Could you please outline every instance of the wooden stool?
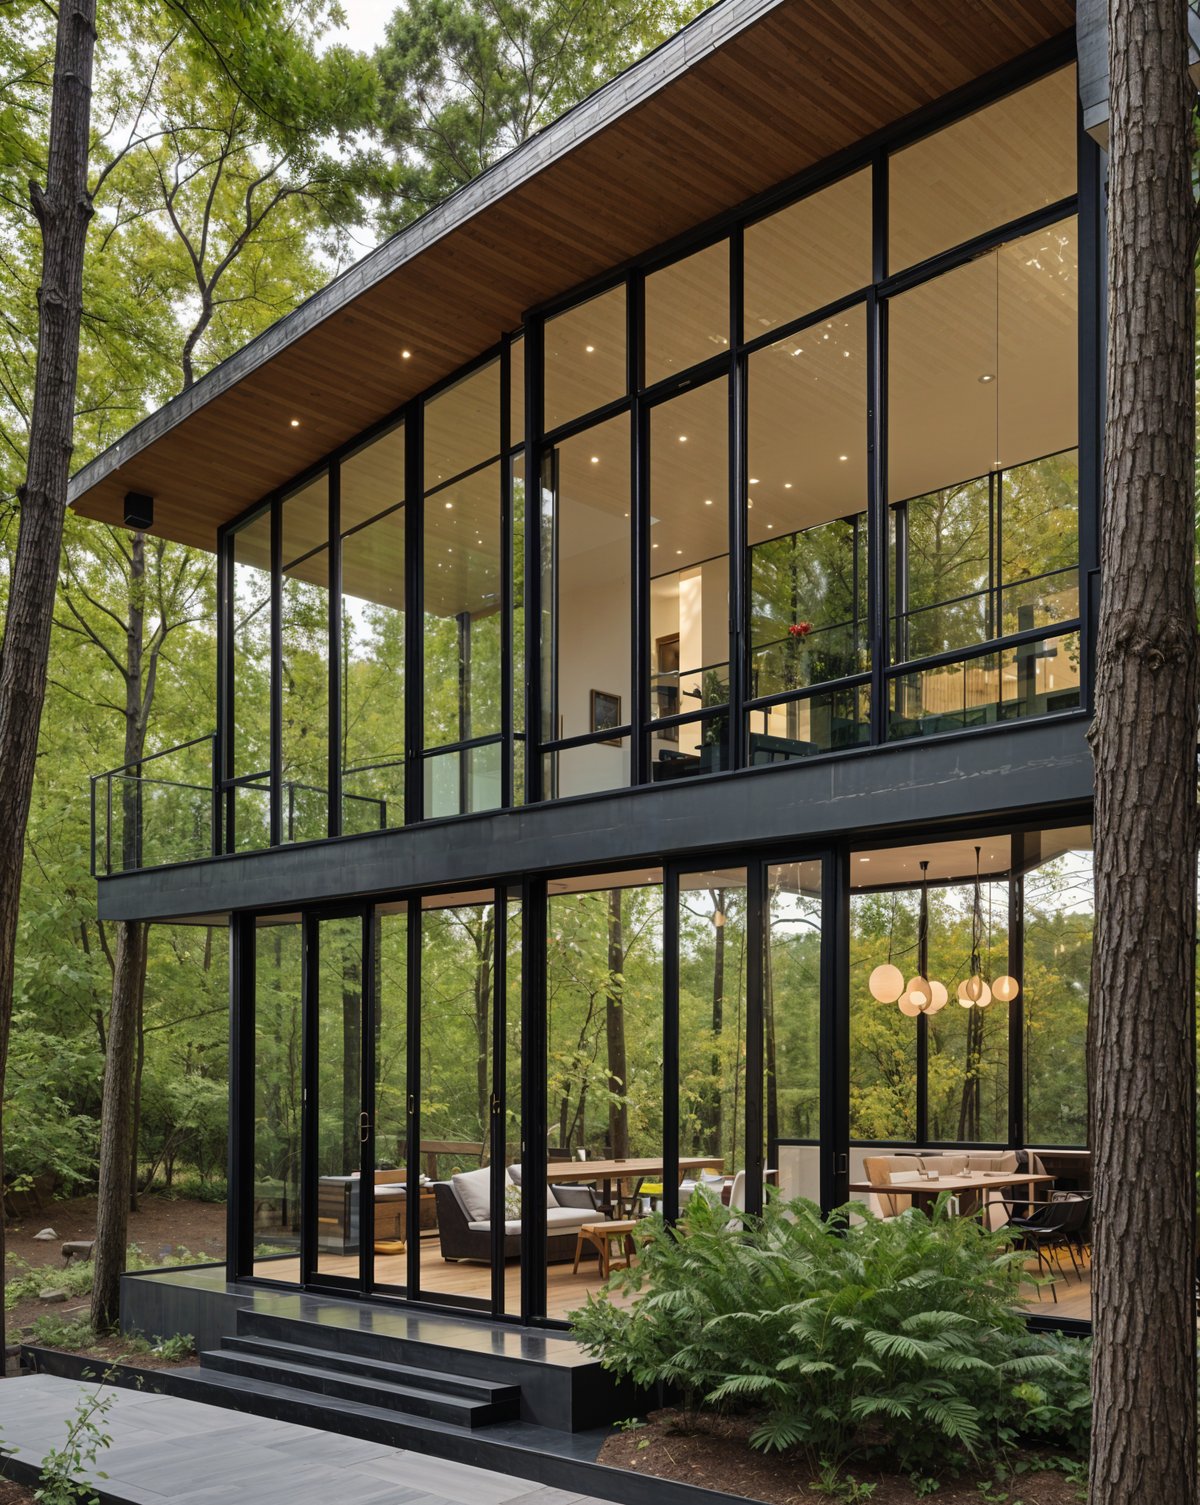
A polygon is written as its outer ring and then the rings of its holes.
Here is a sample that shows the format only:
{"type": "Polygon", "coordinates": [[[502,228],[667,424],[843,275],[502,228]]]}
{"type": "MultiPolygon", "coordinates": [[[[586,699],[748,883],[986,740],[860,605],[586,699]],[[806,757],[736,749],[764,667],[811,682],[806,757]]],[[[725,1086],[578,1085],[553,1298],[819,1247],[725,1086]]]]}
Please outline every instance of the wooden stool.
{"type": "Polygon", "coordinates": [[[377,1239],[374,1243],[374,1253],[382,1255],[393,1256],[404,1255],[407,1250],[407,1244],[405,1240],[389,1239],[377,1239]]]}
{"type": "Polygon", "coordinates": [[[628,1268],[636,1251],[632,1234],[637,1225],[636,1220],[613,1220],[584,1224],[578,1231],[573,1273],[578,1274],[580,1260],[588,1244],[597,1251],[601,1277],[607,1279],[614,1269],[628,1268]],[[615,1239],[618,1253],[624,1252],[624,1259],[613,1259],[612,1243],[615,1239]]]}

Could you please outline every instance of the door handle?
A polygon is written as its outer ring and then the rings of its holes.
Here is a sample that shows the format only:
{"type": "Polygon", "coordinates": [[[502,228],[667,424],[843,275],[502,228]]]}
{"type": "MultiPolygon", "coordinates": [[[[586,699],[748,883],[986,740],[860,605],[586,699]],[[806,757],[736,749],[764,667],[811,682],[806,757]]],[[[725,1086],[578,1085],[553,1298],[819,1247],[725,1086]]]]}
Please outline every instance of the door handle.
{"type": "Polygon", "coordinates": [[[365,1110],[359,1114],[359,1131],[360,1143],[367,1144],[371,1134],[371,1121],[370,1116],[365,1110]]]}

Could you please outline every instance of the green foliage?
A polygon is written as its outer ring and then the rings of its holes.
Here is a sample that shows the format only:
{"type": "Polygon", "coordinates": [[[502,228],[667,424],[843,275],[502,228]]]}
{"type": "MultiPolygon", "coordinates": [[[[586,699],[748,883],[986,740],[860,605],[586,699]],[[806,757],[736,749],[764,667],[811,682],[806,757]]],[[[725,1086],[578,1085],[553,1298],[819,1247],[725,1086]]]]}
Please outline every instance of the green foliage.
{"type": "Polygon", "coordinates": [[[500,0],[485,7],[463,0],[402,0],[389,23],[386,39],[377,56],[382,85],[381,121],[383,138],[394,157],[384,197],[384,224],[395,230],[425,212],[677,30],[704,7],[704,0],[500,0]]]}
{"type": "Polygon", "coordinates": [[[886,1222],[847,1208],[845,1218],[825,1221],[812,1203],[770,1203],[761,1219],[748,1219],[744,1237],[731,1227],[728,1210],[692,1197],[679,1236],[655,1219],[646,1224],[640,1260],[573,1316],[578,1339],[611,1370],[643,1386],[663,1384],[682,1390],[692,1405],[748,1411],[758,1420],[750,1441],[761,1449],[802,1449],[813,1463],[879,1455],[905,1471],[936,1469],[998,1454],[1020,1436],[1073,1449],[1085,1446],[1086,1414],[1079,1404],[1078,1383],[1087,1350],[1029,1334],[1015,1306],[1023,1257],[973,1220],[950,1215],[943,1198],[933,1219],[912,1213],[886,1222]],[[632,1306],[617,1306],[610,1294],[637,1297],[632,1306]]]}
{"type": "Polygon", "coordinates": [[[35,1318],[31,1326],[30,1339],[35,1343],[51,1347],[73,1350],[88,1348],[94,1345],[97,1340],[94,1329],[86,1318],[68,1319],[49,1313],[35,1318]]]}
{"type": "Polygon", "coordinates": [[[809,1487],[813,1492],[851,1504],[867,1500],[875,1493],[876,1485],[858,1482],[854,1476],[844,1473],[840,1466],[828,1460],[821,1460],[817,1478],[810,1482],[809,1487]]]}
{"type": "Polygon", "coordinates": [[[153,1345],[152,1351],[157,1356],[172,1362],[181,1362],[195,1354],[195,1338],[190,1334],[175,1334],[161,1339],[153,1345]]]}
{"type": "MultiPolygon", "coordinates": [[[[4,1289],[5,1309],[10,1311],[19,1301],[36,1296],[49,1285],[67,1292],[70,1297],[77,1298],[89,1295],[92,1288],[94,1267],[91,1261],[78,1261],[61,1270],[48,1270],[44,1267],[32,1267],[17,1255],[8,1254],[4,1289]]],[[[130,1244],[126,1268],[131,1271],[148,1269],[171,1268],[206,1262],[207,1257],[180,1247],[159,1259],[148,1259],[136,1244],[130,1244]]]]}
{"type": "Polygon", "coordinates": [[[100,1498],[92,1488],[80,1480],[85,1470],[103,1481],[107,1475],[94,1469],[100,1453],[111,1444],[111,1436],[103,1430],[103,1420],[116,1398],[98,1389],[80,1397],[67,1427],[66,1441],[61,1448],[52,1449],[43,1460],[34,1499],[41,1505],[100,1505],[100,1498]]]}

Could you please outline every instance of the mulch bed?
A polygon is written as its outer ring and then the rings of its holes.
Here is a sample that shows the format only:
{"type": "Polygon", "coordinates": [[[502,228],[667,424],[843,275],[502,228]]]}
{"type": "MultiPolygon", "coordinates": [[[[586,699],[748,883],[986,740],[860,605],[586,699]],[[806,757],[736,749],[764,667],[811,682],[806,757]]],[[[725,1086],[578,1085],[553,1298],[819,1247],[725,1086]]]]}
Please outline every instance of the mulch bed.
{"type": "Polygon", "coordinates": [[[180,1358],[167,1358],[154,1353],[130,1348],[126,1339],[120,1335],[113,1335],[87,1347],[64,1345],[38,1340],[40,1346],[62,1352],[72,1353],[84,1358],[95,1361],[98,1378],[102,1377],[103,1368],[118,1363],[131,1367],[143,1369],[172,1369],[193,1361],[194,1354],[180,1358]]]}
{"type": "MultiPolygon", "coordinates": [[[[599,1463],[777,1505],[794,1505],[830,1500],[830,1495],[809,1487],[816,1470],[795,1452],[765,1454],[751,1449],[747,1441],[754,1424],[746,1419],[705,1416],[693,1419],[671,1409],[652,1413],[644,1427],[616,1433],[602,1444],[599,1463]]],[[[1021,1459],[1031,1470],[997,1480],[994,1474],[942,1478],[935,1494],[926,1497],[938,1505],[980,1505],[983,1499],[1015,1505],[1080,1505],[1081,1489],[1057,1471],[1036,1468],[1036,1455],[1021,1459]]],[[[867,1466],[850,1465],[842,1476],[873,1487],[869,1505],[911,1505],[920,1498],[905,1478],[867,1466]]]]}
{"type": "Polygon", "coordinates": [[[0,1505],[31,1505],[35,1498],[33,1490],[17,1483],[0,1478],[0,1505]]]}

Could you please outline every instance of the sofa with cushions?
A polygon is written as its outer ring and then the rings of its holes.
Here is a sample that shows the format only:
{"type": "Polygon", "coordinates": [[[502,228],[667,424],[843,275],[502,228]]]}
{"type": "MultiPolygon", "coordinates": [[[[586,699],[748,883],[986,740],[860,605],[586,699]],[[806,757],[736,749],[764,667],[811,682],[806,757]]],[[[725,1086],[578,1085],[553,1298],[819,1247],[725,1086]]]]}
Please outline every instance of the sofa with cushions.
{"type": "MultiPolygon", "coordinates": [[[[468,1260],[491,1263],[491,1169],[486,1168],[454,1175],[449,1182],[434,1183],[442,1258],[449,1261],[468,1260]]],[[[553,1264],[574,1259],[579,1229],[586,1223],[602,1222],[603,1214],[598,1211],[594,1192],[587,1186],[564,1185],[546,1188],[546,1259],[553,1264]]],[[[520,1167],[509,1166],[505,1178],[504,1259],[519,1258],[521,1227],[520,1194],[520,1167]]]]}
{"type": "MultiPolygon", "coordinates": [[[[896,1216],[912,1207],[912,1197],[904,1194],[904,1187],[922,1179],[922,1172],[933,1171],[947,1177],[969,1172],[991,1171],[1015,1174],[1022,1168],[1018,1151],[977,1151],[911,1152],[904,1154],[865,1156],[862,1162],[866,1179],[881,1190],[870,1197],[870,1205],[877,1215],[888,1217],[896,1216]]],[[[989,1201],[987,1221],[990,1227],[998,1227],[1008,1220],[1007,1210],[989,1201]]],[[[1032,1151],[1025,1153],[1028,1170],[1035,1173],[1042,1171],[1041,1163],[1032,1151]]]]}

